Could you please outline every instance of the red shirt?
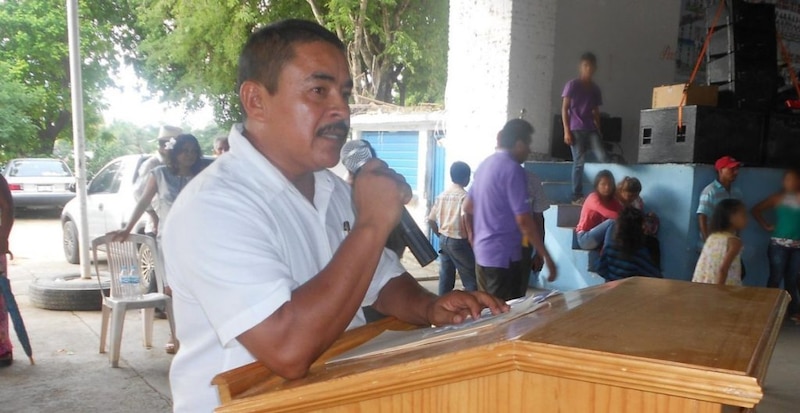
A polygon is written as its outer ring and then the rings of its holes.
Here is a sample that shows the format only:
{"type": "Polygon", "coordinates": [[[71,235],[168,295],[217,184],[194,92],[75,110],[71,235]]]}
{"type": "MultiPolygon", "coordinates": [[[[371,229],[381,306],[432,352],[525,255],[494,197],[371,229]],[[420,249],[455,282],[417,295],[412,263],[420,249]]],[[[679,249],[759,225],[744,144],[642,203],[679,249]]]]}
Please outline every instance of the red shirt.
{"type": "Polygon", "coordinates": [[[605,202],[602,201],[595,191],[586,198],[581,211],[580,220],[576,228],[576,232],[584,232],[589,231],[608,219],[616,219],[623,208],[620,202],[615,199],[605,202]]]}

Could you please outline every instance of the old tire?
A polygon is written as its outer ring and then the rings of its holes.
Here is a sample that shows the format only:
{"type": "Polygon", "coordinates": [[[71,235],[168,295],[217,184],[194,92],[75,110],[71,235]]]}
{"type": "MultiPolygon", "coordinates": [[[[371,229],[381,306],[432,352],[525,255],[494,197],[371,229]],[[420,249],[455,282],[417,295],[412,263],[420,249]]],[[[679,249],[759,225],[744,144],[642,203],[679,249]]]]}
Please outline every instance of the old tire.
{"type": "Polygon", "coordinates": [[[95,278],[87,280],[80,279],[80,275],[63,275],[37,278],[29,285],[29,298],[32,305],[42,309],[66,311],[89,311],[100,310],[102,306],[101,288],[104,295],[108,295],[110,284],[107,279],[103,280],[102,287],[95,278]]]}
{"type": "Polygon", "coordinates": [[[75,224],[72,220],[68,220],[63,223],[62,229],[63,239],[63,249],[66,260],[71,264],[79,264],[80,260],[79,253],[79,249],[78,230],[75,224]]]}

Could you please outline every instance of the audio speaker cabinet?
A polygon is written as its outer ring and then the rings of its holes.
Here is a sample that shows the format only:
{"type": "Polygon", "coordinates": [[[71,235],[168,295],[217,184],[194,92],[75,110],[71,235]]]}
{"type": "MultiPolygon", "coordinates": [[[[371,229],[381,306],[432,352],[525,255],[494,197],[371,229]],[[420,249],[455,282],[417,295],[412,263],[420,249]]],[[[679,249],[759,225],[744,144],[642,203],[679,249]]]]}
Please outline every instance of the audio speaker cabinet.
{"type": "Polygon", "coordinates": [[[762,149],[765,117],[760,113],[736,109],[728,109],[699,106],[685,106],[683,110],[683,128],[678,125],[678,108],[666,108],[645,110],[641,111],[640,122],[638,163],[703,163],[712,164],[721,156],[730,155],[751,166],[760,165],[762,161],[762,149]]]}

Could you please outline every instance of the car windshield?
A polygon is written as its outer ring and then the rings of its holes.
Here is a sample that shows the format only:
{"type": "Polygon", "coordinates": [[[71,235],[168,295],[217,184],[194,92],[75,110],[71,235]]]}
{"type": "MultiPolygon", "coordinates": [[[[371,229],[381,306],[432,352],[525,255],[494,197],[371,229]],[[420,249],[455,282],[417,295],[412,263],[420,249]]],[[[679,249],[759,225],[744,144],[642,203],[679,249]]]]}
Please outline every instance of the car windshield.
{"type": "Polygon", "coordinates": [[[63,162],[56,160],[15,160],[9,165],[8,177],[68,177],[72,176],[71,172],[63,162]]]}

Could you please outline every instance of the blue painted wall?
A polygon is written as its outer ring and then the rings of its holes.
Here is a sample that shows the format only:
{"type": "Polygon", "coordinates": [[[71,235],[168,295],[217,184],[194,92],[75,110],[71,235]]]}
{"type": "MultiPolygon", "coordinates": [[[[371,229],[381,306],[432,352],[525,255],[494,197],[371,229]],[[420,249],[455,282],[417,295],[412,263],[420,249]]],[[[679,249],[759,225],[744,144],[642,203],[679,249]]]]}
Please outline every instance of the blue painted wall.
{"type": "MultiPolygon", "coordinates": [[[[599,170],[610,169],[618,181],[627,176],[635,176],[641,180],[643,185],[642,197],[648,210],[658,214],[661,224],[659,235],[662,252],[662,265],[666,278],[690,280],[701,248],[696,212],[700,191],[716,177],[712,166],[682,164],[638,165],[587,164],[585,170],[585,191],[591,191],[591,180],[599,170]]],[[[745,246],[743,256],[747,269],[746,286],[765,286],[768,275],[768,265],[766,250],[770,236],[752,220],[742,235],[745,246]]],[[[744,203],[750,208],[767,196],[779,190],[783,171],[765,168],[742,168],[736,184],[745,195],[744,203]]],[[[567,163],[527,163],[527,168],[540,174],[545,181],[568,181],[571,165],[567,163]]],[[[579,276],[564,274],[576,280],[562,280],[560,288],[580,288],[589,277],[585,275],[579,276]]],[[[558,232],[554,218],[547,221],[547,231],[558,232]]],[[[562,199],[554,199],[555,202],[566,202],[562,199]]],[[[564,249],[571,246],[563,245],[564,249]]]]}

